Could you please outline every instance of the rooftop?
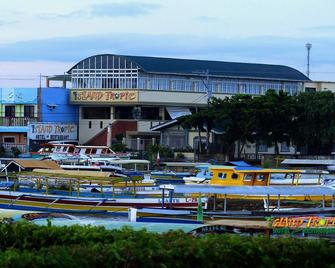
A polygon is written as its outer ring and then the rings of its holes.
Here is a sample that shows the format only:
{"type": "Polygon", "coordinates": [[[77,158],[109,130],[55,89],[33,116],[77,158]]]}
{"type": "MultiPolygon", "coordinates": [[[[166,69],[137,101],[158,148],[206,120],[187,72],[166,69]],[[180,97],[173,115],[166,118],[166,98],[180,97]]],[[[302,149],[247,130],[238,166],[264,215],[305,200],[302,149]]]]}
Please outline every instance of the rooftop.
{"type": "Polygon", "coordinates": [[[101,66],[113,66],[112,60],[113,56],[130,61],[136,65],[142,71],[146,73],[159,74],[189,75],[198,76],[208,75],[206,73],[207,69],[209,76],[225,77],[232,78],[248,78],[269,79],[293,81],[310,81],[310,79],[298,70],[287,66],[267,64],[231,62],[187,59],[167,58],[158,57],[136,56],[105,54],[88,57],[79,62],[71,68],[67,73],[71,74],[73,68],[82,68],[84,61],[86,66],[93,67],[88,65],[88,62],[100,65],[101,66]],[[106,61],[111,62],[106,65],[106,61]],[[91,61],[90,59],[96,59],[91,61]]]}

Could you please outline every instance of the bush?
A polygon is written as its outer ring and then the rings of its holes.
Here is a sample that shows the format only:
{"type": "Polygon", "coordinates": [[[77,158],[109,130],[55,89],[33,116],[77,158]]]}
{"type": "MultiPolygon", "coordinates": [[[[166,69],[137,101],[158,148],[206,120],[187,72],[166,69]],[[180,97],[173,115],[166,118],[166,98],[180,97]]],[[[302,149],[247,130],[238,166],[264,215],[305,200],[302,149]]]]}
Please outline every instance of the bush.
{"type": "Polygon", "coordinates": [[[18,157],[19,155],[20,153],[21,155],[21,151],[16,147],[11,147],[11,150],[13,157],[18,157]]]}
{"type": "Polygon", "coordinates": [[[124,152],[126,151],[126,147],[128,147],[124,144],[120,143],[116,143],[112,145],[112,150],[116,152],[124,152]]]}
{"type": "Polygon", "coordinates": [[[6,151],[4,147],[5,146],[0,146],[0,157],[1,157],[5,156],[6,152],[6,151]]]}
{"type": "Polygon", "coordinates": [[[176,154],[176,158],[179,159],[184,159],[185,157],[183,153],[179,152],[176,154]]]}
{"type": "Polygon", "coordinates": [[[81,227],[77,226],[63,227],[45,226],[41,227],[30,223],[21,222],[12,224],[0,224],[0,267],[134,267],[266,267],[321,267],[327,267],[335,264],[335,246],[326,240],[316,240],[285,238],[247,237],[235,235],[224,235],[208,234],[200,237],[196,237],[177,231],[159,234],[125,228],[121,230],[107,230],[101,227],[81,227]]]}

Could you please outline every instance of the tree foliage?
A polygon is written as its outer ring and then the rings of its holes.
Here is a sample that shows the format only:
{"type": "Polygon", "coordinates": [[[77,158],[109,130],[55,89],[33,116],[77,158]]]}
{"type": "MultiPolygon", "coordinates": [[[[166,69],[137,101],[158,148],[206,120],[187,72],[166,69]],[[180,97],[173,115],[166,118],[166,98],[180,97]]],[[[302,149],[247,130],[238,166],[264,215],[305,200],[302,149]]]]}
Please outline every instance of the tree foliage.
{"type": "Polygon", "coordinates": [[[268,90],[264,95],[253,97],[250,95],[235,95],[229,98],[219,99],[213,98],[210,103],[209,107],[204,108],[191,115],[178,119],[184,128],[193,128],[198,130],[198,134],[200,139],[200,133],[206,129],[220,129],[221,133],[215,143],[220,146],[221,153],[231,154],[234,149],[234,144],[238,141],[241,145],[238,153],[240,154],[245,144],[249,142],[257,144],[261,142],[275,147],[275,153],[279,155],[279,143],[285,142],[307,148],[306,153],[315,154],[329,154],[332,150],[335,134],[335,95],[331,92],[302,93],[292,96],[287,93],[282,91],[268,90]]]}

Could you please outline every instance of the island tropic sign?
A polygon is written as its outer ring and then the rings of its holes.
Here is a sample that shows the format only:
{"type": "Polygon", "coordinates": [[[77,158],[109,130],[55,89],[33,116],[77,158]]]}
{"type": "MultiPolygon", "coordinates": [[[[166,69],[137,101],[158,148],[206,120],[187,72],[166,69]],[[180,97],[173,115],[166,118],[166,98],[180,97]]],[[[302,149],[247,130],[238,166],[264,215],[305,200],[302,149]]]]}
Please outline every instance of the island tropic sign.
{"type": "Polygon", "coordinates": [[[107,103],[138,102],[138,92],[133,90],[72,90],[70,93],[70,102],[73,103],[94,103],[92,102],[107,103]]]}
{"type": "Polygon", "coordinates": [[[76,140],[77,138],[77,125],[75,124],[53,123],[33,123],[29,125],[29,139],[34,140],[76,140]]]}

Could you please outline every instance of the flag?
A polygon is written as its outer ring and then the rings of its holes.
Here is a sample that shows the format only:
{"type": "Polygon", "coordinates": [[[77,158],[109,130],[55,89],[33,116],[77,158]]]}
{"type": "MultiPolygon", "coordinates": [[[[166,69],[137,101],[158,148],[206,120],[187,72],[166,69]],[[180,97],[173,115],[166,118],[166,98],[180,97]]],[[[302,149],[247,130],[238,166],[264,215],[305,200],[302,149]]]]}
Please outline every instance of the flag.
{"type": "Polygon", "coordinates": [[[157,153],[156,162],[156,166],[159,167],[160,163],[160,159],[159,150],[157,153]]]}

